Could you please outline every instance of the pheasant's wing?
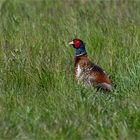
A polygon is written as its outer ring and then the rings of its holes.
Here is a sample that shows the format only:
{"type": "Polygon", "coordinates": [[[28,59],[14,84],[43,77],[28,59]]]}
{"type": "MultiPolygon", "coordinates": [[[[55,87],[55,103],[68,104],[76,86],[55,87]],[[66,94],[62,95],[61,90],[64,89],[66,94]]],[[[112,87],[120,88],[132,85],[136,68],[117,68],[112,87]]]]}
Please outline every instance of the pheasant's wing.
{"type": "Polygon", "coordinates": [[[94,82],[94,83],[98,84],[101,83],[105,83],[110,84],[111,82],[106,73],[102,68],[92,63],[91,64],[90,68],[91,67],[90,75],[92,79],[93,76],[94,82]]]}
{"type": "Polygon", "coordinates": [[[105,71],[100,67],[92,63],[90,67],[91,67],[90,72],[90,82],[94,85],[100,87],[104,89],[111,90],[112,89],[111,84],[111,82],[105,71]]]}
{"type": "Polygon", "coordinates": [[[91,70],[94,72],[96,72],[103,75],[106,75],[106,72],[100,67],[95,64],[91,63],[91,70]]]}

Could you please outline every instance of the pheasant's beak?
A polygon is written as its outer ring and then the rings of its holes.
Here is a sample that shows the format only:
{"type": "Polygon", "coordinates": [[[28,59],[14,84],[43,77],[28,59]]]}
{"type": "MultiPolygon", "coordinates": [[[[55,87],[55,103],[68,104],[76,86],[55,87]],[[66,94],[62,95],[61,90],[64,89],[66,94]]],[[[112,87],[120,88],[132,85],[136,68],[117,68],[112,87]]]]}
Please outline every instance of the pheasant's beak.
{"type": "Polygon", "coordinates": [[[69,45],[73,45],[74,44],[73,40],[72,42],[69,42],[69,45]]]}

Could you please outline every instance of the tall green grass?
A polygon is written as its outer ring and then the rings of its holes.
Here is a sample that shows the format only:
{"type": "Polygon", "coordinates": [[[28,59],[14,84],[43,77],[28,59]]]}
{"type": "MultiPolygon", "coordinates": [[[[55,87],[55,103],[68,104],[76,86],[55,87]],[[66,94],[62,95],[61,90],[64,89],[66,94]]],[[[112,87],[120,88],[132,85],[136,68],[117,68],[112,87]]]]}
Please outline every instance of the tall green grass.
{"type": "Polygon", "coordinates": [[[140,139],[140,14],[139,1],[126,1],[74,0],[23,0],[1,0],[0,3],[0,89],[0,139],[72,139],[104,139],[108,140],[123,139],[140,139]],[[85,41],[89,58],[95,63],[103,67],[109,73],[112,80],[116,87],[111,94],[105,94],[101,92],[96,92],[95,88],[88,88],[82,87],[75,82],[73,76],[74,50],[67,43],[76,37],[80,38],[85,41]]]}

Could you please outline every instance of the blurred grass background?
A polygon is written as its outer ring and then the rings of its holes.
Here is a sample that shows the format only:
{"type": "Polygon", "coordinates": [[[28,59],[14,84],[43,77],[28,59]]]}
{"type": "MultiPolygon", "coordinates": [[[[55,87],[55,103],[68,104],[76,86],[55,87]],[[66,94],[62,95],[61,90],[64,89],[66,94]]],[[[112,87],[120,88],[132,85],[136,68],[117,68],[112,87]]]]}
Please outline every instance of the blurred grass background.
{"type": "Polygon", "coordinates": [[[35,0],[0,0],[0,90],[0,139],[72,139],[104,139],[108,140],[125,139],[140,139],[140,6],[140,1],[116,0],[103,1],[99,0],[35,0]],[[101,93],[92,88],[85,88],[78,85],[74,80],[73,75],[74,49],[68,47],[68,42],[77,37],[86,42],[88,55],[91,60],[105,69],[110,76],[116,86],[114,92],[110,94],[101,93]]]}

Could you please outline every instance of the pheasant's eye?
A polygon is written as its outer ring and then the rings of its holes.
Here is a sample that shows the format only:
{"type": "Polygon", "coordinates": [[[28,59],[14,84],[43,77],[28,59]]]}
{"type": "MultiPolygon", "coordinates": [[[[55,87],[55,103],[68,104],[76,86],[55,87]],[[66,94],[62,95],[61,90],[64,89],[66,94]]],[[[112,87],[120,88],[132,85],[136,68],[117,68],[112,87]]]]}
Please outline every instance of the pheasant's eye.
{"type": "Polygon", "coordinates": [[[75,48],[79,48],[81,43],[80,40],[76,39],[75,41],[74,39],[74,46],[75,48]]]}

